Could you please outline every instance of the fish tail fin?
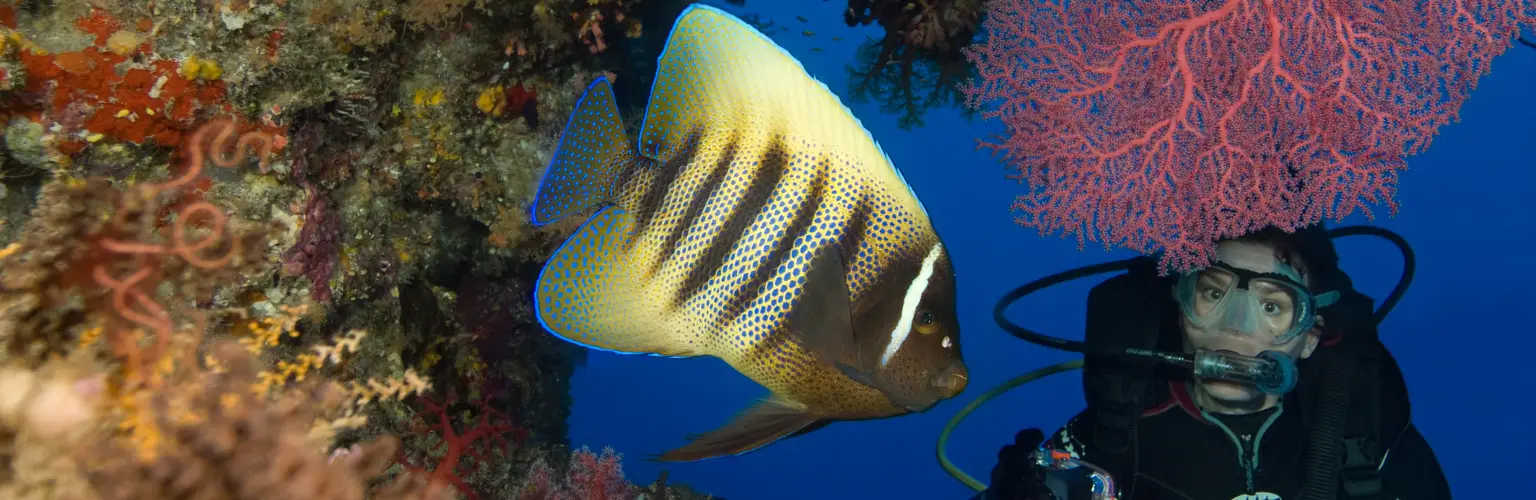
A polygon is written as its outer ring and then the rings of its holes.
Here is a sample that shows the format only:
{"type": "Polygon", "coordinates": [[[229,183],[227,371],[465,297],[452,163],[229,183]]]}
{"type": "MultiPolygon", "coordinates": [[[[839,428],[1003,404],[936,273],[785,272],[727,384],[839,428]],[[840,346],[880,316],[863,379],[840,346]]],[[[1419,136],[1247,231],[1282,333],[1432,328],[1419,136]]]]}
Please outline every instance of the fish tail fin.
{"type": "Polygon", "coordinates": [[[611,85],[605,77],[598,77],[589,85],[576,105],[562,134],[554,155],[541,180],[531,210],[531,224],[541,226],[589,208],[614,201],[619,175],[633,162],[634,154],[624,131],[611,85]]]}
{"type": "Polygon", "coordinates": [[[563,339],[589,348],[625,354],[647,354],[676,357],[687,357],[702,354],[688,331],[677,327],[658,300],[645,292],[641,280],[627,262],[626,244],[633,234],[633,217],[619,206],[608,206],[597,212],[552,255],[541,271],[534,293],[534,307],[537,318],[545,329],[563,339]]]}
{"type": "Polygon", "coordinates": [[[776,441],[796,434],[817,422],[817,418],[803,405],[774,394],[743,411],[728,424],[704,434],[690,436],[690,443],[649,459],[653,461],[670,462],[686,462],[746,453],[763,447],[776,441]]]}

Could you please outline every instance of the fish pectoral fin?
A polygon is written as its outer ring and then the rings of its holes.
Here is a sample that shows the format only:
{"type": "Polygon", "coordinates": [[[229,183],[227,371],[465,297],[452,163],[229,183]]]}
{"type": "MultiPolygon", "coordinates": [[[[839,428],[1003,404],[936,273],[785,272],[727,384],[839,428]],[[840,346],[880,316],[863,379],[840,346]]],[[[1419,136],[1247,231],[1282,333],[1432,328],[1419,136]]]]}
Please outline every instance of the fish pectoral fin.
{"type": "Polygon", "coordinates": [[[560,141],[539,185],[531,210],[531,224],[540,226],[599,205],[613,201],[621,171],[633,162],[634,155],[619,115],[613,90],[606,78],[600,76],[590,84],[578,101],[561,136],[560,141]]]}
{"type": "Polygon", "coordinates": [[[789,317],[790,326],[804,345],[826,364],[841,368],[850,361],[856,366],[848,367],[860,372],[866,368],[861,361],[860,350],[853,328],[851,313],[851,304],[846,283],[846,272],[838,247],[826,246],[819,251],[809,266],[799,300],[795,303],[789,317]]]}
{"type": "Polygon", "coordinates": [[[840,370],[843,374],[856,382],[866,386],[875,387],[872,373],[855,368],[844,363],[835,363],[834,367],[840,370]]]}
{"type": "Polygon", "coordinates": [[[534,307],[538,320],[545,329],[563,339],[590,348],[621,353],[684,357],[698,355],[683,334],[672,328],[665,320],[666,316],[656,302],[646,297],[639,279],[625,265],[625,244],[630,236],[633,217],[618,207],[610,206],[601,210],[571,236],[550,258],[541,271],[534,293],[534,307]]]}
{"type": "Polygon", "coordinates": [[[746,453],[760,448],[778,440],[795,434],[817,422],[818,418],[808,412],[803,405],[774,396],[760,402],[742,412],[726,425],[701,435],[691,436],[688,444],[652,458],[653,461],[674,462],[686,462],[746,453]]]}

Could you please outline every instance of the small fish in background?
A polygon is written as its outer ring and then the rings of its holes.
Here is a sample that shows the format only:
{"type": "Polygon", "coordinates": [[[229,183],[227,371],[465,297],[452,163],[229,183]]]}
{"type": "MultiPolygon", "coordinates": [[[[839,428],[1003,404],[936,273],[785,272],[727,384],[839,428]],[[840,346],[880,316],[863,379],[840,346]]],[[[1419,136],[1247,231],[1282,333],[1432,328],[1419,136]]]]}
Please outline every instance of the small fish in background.
{"type": "Polygon", "coordinates": [[[553,335],[596,350],[674,357],[715,356],[769,390],[769,395],[726,424],[656,458],[663,461],[690,461],[749,452],[789,436],[810,432],[834,421],[876,419],[923,411],[965,389],[968,373],[960,352],[953,265],[922,204],[867,131],[828,88],[808,75],[799,61],[743,21],[716,8],[695,4],[681,14],[669,36],[635,147],[624,131],[609,83],[600,77],[588,87],[570,118],[532,206],[531,221],[540,226],[584,211],[597,210],[543,266],[534,294],[537,318],[553,335]]]}
{"type": "Polygon", "coordinates": [[[804,30],[801,35],[808,37],[815,36],[815,32],[810,30],[804,30]]]}
{"type": "Polygon", "coordinates": [[[808,22],[808,19],[802,16],[798,16],[797,14],[796,19],[802,22],[808,22]]]}
{"type": "Polygon", "coordinates": [[[822,52],[825,50],[822,48],[818,47],[814,47],[810,49],[813,52],[822,52]]]}
{"type": "Polygon", "coordinates": [[[838,36],[833,36],[830,38],[834,41],[841,41],[844,39],[838,36]]]}

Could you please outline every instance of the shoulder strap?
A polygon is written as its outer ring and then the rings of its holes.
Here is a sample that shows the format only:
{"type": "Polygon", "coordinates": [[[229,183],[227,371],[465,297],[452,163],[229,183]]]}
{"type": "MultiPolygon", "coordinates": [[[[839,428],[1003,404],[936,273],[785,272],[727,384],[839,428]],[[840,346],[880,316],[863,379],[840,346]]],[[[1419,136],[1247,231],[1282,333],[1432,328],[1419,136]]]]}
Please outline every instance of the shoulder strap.
{"type": "Polygon", "coordinates": [[[1399,433],[1382,431],[1407,427],[1409,410],[1406,389],[1399,369],[1384,345],[1380,343],[1374,319],[1374,302],[1368,297],[1353,290],[1345,277],[1341,301],[1324,312],[1329,332],[1341,332],[1339,344],[1320,349],[1310,368],[1317,386],[1302,393],[1301,400],[1308,408],[1303,414],[1311,436],[1308,444],[1306,477],[1302,498],[1310,500],[1331,500],[1335,498],[1374,500],[1384,494],[1379,468],[1383,456],[1399,433]]]}
{"type": "Polygon", "coordinates": [[[1383,491],[1378,467],[1382,454],[1382,427],[1379,384],[1379,362],[1361,357],[1355,359],[1356,366],[1355,385],[1349,413],[1345,419],[1342,443],[1343,461],[1338,475],[1344,498],[1361,500],[1378,498],[1383,491]]]}
{"type": "MultiPolygon", "coordinates": [[[[1088,294],[1085,342],[1094,345],[1122,348],[1155,349],[1159,347],[1159,338],[1171,300],[1170,283],[1157,275],[1155,261],[1144,258],[1137,261],[1127,273],[1115,276],[1095,286],[1088,294]]],[[[1087,355],[1082,373],[1087,409],[1092,415],[1093,428],[1089,443],[1103,452],[1118,454],[1128,451],[1134,441],[1136,423],[1159,385],[1153,382],[1155,366],[1151,361],[1128,361],[1124,359],[1087,355]]]]}

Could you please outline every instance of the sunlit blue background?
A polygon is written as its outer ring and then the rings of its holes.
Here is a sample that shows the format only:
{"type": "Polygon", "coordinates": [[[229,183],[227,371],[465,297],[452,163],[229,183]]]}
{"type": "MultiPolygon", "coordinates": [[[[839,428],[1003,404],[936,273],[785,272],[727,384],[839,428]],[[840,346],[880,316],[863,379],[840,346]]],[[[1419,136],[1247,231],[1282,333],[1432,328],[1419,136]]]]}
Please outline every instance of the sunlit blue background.
{"type": "MultiPolygon", "coordinates": [[[[993,325],[989,312],[1000,295],[1029,280],[1067,268],[1130,256],[1124,251],[1106,252],[1094,244],[1079,252],[1076,242],[1015,225],[1008,207],[1020,188],[1004,178],[1004,166],[975,147],[975,138],[1000,130],[996,122],[967,122],[953,108],[930,111],[925,127],[904,133],[874,103],[856,104],[848,99],[846,67],[864,36],[881,37],[880,27],[847,28],[842,22],[843,0],[751,0],[742,9],[710,1],[738,14],[757,13],[791,29],[771,36],[851,106],[924,201],[954,257],[960,286],[964,352],[973,376],[966,393],[923,414],[877,421],[842,423],[741,456],[684,464],[655,464],[642,459],[684,443],[684,435],[715,429],[765,391],[715,358],[671,359],[593,352],[573,380],[572,444],[599,447],[610,444],[627,456],[625,467],[632,482],[647,484],[666,468],[672,479],[733,500],[804,498],[966,498],[972,493],[939,468],[933,444],[943,424],[967,402],[1007,378],[1072,356],[1016,340],[993,325]]],[[[1461,111],[1461,122],[1444,128],[1427,153],[1411,158],[1401,179],[1399,216],[1386,219],[1383,207],[1374,223],[1401,233],[1414,245],[1420,264],[1412,289],[1382,327],[1383,339],[1401,364],[1411,391],[1415,422],[1434,447],[1458,498],[1496,498],[1511,492],[1536,490],[1529,453],[1535,451],[1531,359],[1536,347],[1532,288],[1536,273],[1536,50],[1517,46],[1499,58],[1461,111]]],[[[1053,430],[1084,406],[1077,372],[1026,385],[974,413],[952,438],[948,455],[961,467],[984,481],[998,450],[1022,426],[1053,430]]],[[[1081,338],[1089,279],[1048,290],[1014,308],[1016,318],[1043,331],[1081,338]]],[[[1398,277],[1401,260],[1391,245],[1372,238],[1350,238],[1339,242],[1344,265],[1362,291],[1381,301],[1398,277]]],[[[1358,215],[1345,223],[1366,222],[1358,215]]]]}

